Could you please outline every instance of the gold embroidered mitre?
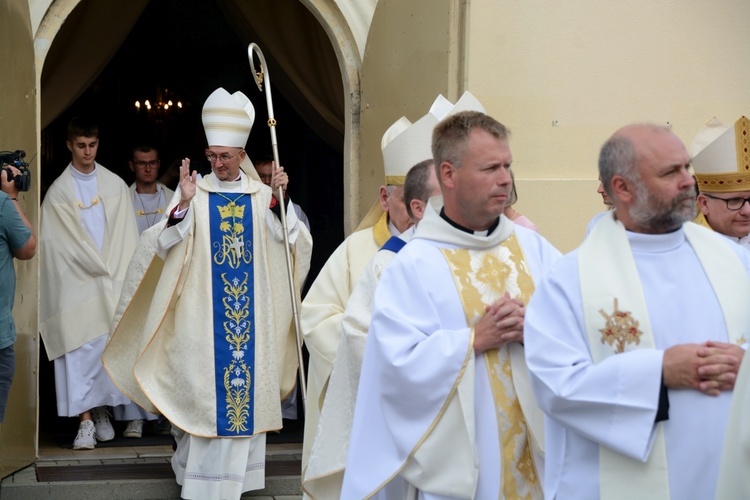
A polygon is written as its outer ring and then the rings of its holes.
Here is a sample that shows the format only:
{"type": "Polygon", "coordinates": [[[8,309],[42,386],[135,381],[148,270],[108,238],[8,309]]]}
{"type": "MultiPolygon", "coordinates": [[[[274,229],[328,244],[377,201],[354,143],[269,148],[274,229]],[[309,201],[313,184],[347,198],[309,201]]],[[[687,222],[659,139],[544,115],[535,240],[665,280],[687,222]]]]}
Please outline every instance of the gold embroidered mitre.
{"type": "Polygon", "coordinates": [[[727,192],[750,191],[750,120],[743,115],[732,127],[727,128],[714,118],[695,136],[691,152],[693,156],[692,163],[695,173],[699,190],[703,192],[727,192]]]}

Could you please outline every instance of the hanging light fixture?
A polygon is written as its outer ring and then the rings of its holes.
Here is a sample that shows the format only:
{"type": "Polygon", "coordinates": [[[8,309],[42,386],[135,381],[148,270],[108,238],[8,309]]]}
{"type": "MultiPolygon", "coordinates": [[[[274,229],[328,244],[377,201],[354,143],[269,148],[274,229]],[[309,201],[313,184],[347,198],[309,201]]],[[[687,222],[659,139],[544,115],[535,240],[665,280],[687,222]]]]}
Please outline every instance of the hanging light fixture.
{"type": "Polygon", "coordinates": [[[133,105],[138,113],[143,109],[148,113],[163,114],[180,111],[183,107],[183,103],[179,97],[167,88],[157,87],[156,96],[153,105],[149,99],[145,99],[141,104],[141,100],[136,100],[133,105]]]}

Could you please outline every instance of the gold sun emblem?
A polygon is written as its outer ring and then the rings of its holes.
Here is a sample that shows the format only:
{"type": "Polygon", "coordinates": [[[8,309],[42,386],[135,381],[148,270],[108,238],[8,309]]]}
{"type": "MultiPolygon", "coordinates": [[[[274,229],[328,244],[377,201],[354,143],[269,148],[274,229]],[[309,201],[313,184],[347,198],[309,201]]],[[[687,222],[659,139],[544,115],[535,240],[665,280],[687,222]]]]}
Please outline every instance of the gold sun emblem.
{"type": "Polygon", "coordinates": [[[639,329],[639,322],[633,318],[631,313],[626,311],[620,311],[618,307],[618,299],[614,298],[614,311],[610,316],[601,309],[598,311],[606,320],[605,328],[598,330],[602,335],[601,342],[614,347],[616,353],[623,353],[628,344],[638,345],[643,334],[639,329]]]}

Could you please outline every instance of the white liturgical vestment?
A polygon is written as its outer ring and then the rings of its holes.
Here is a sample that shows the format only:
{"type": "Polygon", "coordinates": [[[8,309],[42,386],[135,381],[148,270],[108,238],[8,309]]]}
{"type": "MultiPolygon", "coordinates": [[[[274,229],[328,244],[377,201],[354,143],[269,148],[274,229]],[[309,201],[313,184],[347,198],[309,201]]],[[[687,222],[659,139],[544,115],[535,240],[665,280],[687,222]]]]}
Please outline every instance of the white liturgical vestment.
{"type": "MultiPolygon", "coordinates": [[[[499,226],[488,236],[473,235],[456,228],[441,217],[442,197],[432,198],[411,240],[384,271],[376,292],[372,319],[364,356],[341,498],[406,498],[418,489],[420,498],[503,498],[504,485],[524,480],[541,471],[542,436],[526,377],[521,343],[513,343],[492,351],[505,354],[492,357],[474,354],[473,335],[463,303],[468,294],[491,304],[507,290],[513,296],[522,296],[560,255],[541,235],[514,225],[502,215],[499,226]],[[507,422],[502,404],[496,406],[494,381],[499,370],[507,374],[505,392],[513,397],[516,413],[520,418],[517,436],[526,442],[524,466],[512,471],[512,477],[504,478],[502,472],[519,454],[504,463],[508,450],[498,442],[507,422]],[[459,266],[470,270],[472,285],[457,285],[453,258],[466,259],[459,266]],[[513,363],[514,353],[520,354],[520,365],[513,363]]],[[[538,488],[530,497],[539,498],[541,492],[538,488]]]]}
{"type": "Polygon", "coordinates": [[[378,250],[391,236],[387,213],[383,213],[375,225],[355,232],[345,239],[328,259],[311,286],[301,305],[300,314],[300,324],[303,332],[305,344],[310,354],[308,370],[306,411],[302,463],[302,471],[304,475],[323,403],[330,375],[342,333],[341,320],[350,295],[360,275],[368,262],[378,250]]]}
{"type": "MultiPolygon", "coordinates": [[[[347,303],[342,319],[342,327],[343,333],[336,354],[311,451],[303,480],[303,491],[312,498],[338,498],[340,494],[347,454],[364,350],[371,319],[375,291],[383,272],[397,254],[398,249],[383,247],[375,254],[365,267],[347,303]]],[[[402,245],[413,237],[415,227],[413,226],[397,237],[393,237],[388,241],[400,239],[402,245]]]]}
{"type": "MultiPolygon", "coordinates": [[[[662,380],[662,363],[664,351],[673,345],[691,343],[700,344],[710,340],[742,344],[748,337],[750,326],[743,318],[746,300],[741,298],[730,305],[716,297],[726,296],[723,283],[747,291],[750,255],[739,246],[726,244],[723,238],[693,224],[667,234],[641,234],[628,232],[610,215],[611,220],[602,220],[584,243],[595,237],[604,222],[617,225],[632,255],[647,315],[646,319],[633,316],[636,331],[648,322],[655,347],[626,349],[596,362],[592,360],[591,349],[600,349],[599,343],[591,348],[585,326],[583,297],[592,300],[581,289],[581,262],[579,249],[563,257],[540,283],[527,309],[524,334],[527,361],[538,403],[545,413],[546,466],[544,486],[547,498],[570,499],[600,499],[600,447],[634,463],[644,463],[647,468],[655,459],[655,436],[663,431],[662,446],[666,453],[666,479],[662,470],[658,473],[665,481],[670,500],[713,498],[732,391],[725,391],[715,398],[692,389],[667,390],[669,404],[668,419],[655,425],[662,380]],[[727,273],[726,280],[710,271],[688,239],[686,228],[720,250],[716,257],[730,261],[740,273],[727,273]],[[733,329],[745,330],[728,332],[728,325],[742,325],[733,329]]],[[[604,319],[613,317],[619,306],[617,300],[602,308],[602,345],[609,331],[604,319]]],[[[637,482],[643,478],[619,475],[626,481],[637,482]]],[[[619,304],[633,294],[623,289],[619,304]]],[[[620,268],[623,260],[614,258],[611,265],[620,268]]],[[[630,314],[624,306],[619,313],[622,319],[630,314]]],[[[600,259],[608,259],[608,252],[603,252],[600,259]]],[[[633,338],[624,338],[626,343],[632,343],[633,338]]]]}

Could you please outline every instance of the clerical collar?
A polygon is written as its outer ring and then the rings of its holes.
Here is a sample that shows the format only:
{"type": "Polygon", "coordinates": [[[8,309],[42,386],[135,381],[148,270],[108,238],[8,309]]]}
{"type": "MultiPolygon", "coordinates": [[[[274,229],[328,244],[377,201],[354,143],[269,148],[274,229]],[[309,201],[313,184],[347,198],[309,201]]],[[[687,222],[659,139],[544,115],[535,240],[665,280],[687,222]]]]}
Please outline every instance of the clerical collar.
{"type": "Polygon", "coordinates": [[[635,251],[653,253],[660,253],[672,251],[677,248],[687,240],[683,228],[678,229],[668,233],[652,234],[631,232],[626,230],[627,237],[634,252],[635,251]]]}
{"type": "Polygon", "coordinates": [[[464,232],[478,236],[489,236],[499,225],[500,221],[500,217],[497,218],[487,230],[479,231],[475,231],[465,227],[459,224],[452,220],[446,215],[444,211],[444,207],[441,207],[440,214],[441,218],[448,222],[452,226],[464,232]]]}

